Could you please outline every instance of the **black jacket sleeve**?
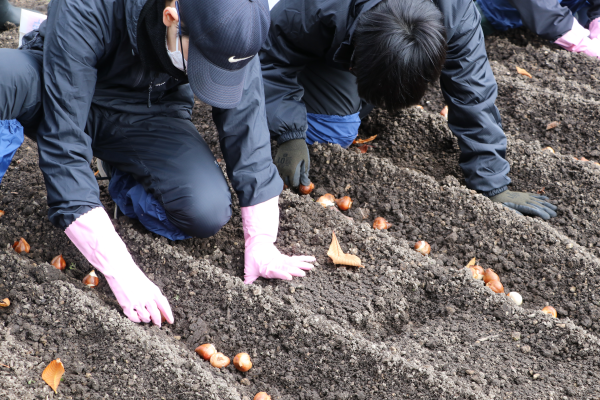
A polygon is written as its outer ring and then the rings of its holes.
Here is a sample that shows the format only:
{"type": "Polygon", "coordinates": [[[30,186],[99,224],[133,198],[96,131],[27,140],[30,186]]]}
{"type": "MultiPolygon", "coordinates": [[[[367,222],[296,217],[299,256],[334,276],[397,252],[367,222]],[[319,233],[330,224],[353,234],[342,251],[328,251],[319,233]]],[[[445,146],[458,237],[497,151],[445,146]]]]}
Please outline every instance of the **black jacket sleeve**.
{"type": "Polygon", "coordinates": [[[110,40],[110,22],[113,2],[107,1],[102,9],[96,7],[97,2],[90,2],[74,0],[53,0],[50,5],[44,39],[43,72],[44,83],[43,98],[44,118],[38,130],[38,145],[41,169],[44,175],[47,191],[50,221],[55,225],[65,229],[79,216],[94,208],[102,206],[99,197],[99,188],[90,166],[92,155],[91,139],[84,131],[94,92],[97,76],[96,64],[103,54],[106,40],[110,40]]]}
{"type": "Polygon", "coordinates": [[[594,20],[595,19],[600,18],[600,0],[588,0],[589,7],[588,10],[588,16],[590,21],[594,20]]]}
{"type": "Polygon", "coordinates": [[[272,160],[270,140],[265,109],[263,85],[259,60],[256,56],[247,66],[246,78],[241,102],[235,109],[223,109],[213,108],[213,118],[219,132],[220,144],[227,168],[227,173],[231,183],[238,196],[241,207],[251,206],[261,203],[279,195],[283,189],[283,183],[272,160]]]}
{"type": "Polygon", "coordinates": [[[510,0],[512,4],[518,11],[525,26],[538,35],[553,42],[572,29],[574,18],[569,8],[562,6],[559,1],[537,0],[510,0]]]}
{"type": "MultiPolygon", "coordinates": [[[[269,130],[272,136],[279,144],[292,139],[305,138],[307,128],[306,109],[302,99],[304,91],[298,80],[298,75],[309,62],[323,58],[331,46],[335,34],[336,22],[335,11],[324,8],[315,8],[312,0],[281,0],[271,11],[271,25],[268,37],[260,53],[261,65],[264,83],[269,130]],[[311,13],[305,13],[308,8],[311,13]]],[[[331,2],[323,2],[324,7],[331,2]]]]}
{"type": "Polygon", "coordinates": [[[507,175],[510,170],[509,162],[505,161],[507,141],[501,126],[501,118],[495,103],[497,95],[497,85],[487,57],[483,34],[480,25],[480,16],[472,0],[442,0],[437,3],[444,16],[448,42],[447,59],[441,77],[441,86],[444,97],[449,108],[448,120],[450,128],[457,138],[461,151],[459,163],[464,173],[467,186],[491,196],[505,190],[510,181],[507,175]]]}

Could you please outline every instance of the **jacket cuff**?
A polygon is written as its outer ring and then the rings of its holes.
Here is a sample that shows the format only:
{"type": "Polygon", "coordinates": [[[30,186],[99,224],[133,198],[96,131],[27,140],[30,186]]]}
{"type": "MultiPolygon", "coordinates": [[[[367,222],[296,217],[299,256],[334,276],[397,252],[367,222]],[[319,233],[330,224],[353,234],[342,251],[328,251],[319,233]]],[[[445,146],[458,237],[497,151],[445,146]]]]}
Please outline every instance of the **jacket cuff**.
{"type": "Polygon", "coordinates": [[[497,195],[501,193],[502,193],[508,189],[506,185],[505,186],[485,192],[480,192],[480,193],[489,198],[497,195]]]}
{"type": "Polygon", "coordinates": [[[280,145],[285,142],[295,139],[302,139],[306,140],[306,131],[304,130],[300,131],[296,130],[297,131],[289,131],[284,133],[280,135],[277,141],[277,144],[280,145]]]}

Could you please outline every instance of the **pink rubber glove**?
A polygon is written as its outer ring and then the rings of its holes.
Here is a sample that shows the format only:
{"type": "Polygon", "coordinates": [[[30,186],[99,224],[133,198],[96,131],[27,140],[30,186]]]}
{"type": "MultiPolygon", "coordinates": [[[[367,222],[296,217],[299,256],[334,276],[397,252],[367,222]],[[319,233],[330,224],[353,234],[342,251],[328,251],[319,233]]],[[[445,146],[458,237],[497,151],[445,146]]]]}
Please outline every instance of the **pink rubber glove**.
{"type": "Polygon", "coordinates": [[[600,18],[596,18],[591,22],[589,26],[590,36],[591,39],[595,39],[600,37],[600,18]]]}
{"type": "Polygon", "coordinates": [[[554,42],[569,51],[586,54],[593,57],[600,58],[600,39],[590,39],[590,31],[589,31],[581,26],[578,21],[574,19],[572,29],[556,41],[554,42]]]}
{"type": "Polygon", "coordinates": [[[152,322],[161,327],[161,313],[171,325],[174,321],[170,306],[166,298],[155,284],[150,281],[134,262],[124,243],[115,230],[105,210],[99,207],[92,210],[76,219],[65,231],[69,238],[93,266],[103,273],[117,300],[123,309],[125,315],[133,322],[152,322]]]}
{"type": "Polygon", "coordinates": [[[311,256],[288,256],[281,254],[274,244],[277,236],[279,220],[278,196],[265,202],[249,207],[242,207],[241,211],[245,241],[245,284],[251,284],[259,277],[274,279],[290,280],[295,276],[305,276],[304,270],[311,270],[314,266],[308,263],[317,260],[311,256]]]}

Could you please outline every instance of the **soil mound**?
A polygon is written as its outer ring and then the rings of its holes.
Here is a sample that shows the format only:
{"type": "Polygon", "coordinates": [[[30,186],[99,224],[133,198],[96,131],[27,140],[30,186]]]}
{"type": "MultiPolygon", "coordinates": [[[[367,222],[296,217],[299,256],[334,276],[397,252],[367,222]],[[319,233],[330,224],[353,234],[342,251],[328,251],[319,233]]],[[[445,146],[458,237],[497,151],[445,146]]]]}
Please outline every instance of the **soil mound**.
{"type": "MultiPolygon", "coordinates": [[[[458,147],[439,111],[444,106],[438,91],[428,93],[424,110],[412,109],[393,115],[375,110],[360,135],[379,135],[366,154],[332,145],[311,145],[312,178],[317,188],[312,196],[299,196],[286,190],[280,196],[281,222],[277,245],[285,254],[315,254],[318,264],[306,277],[289,282],[260,280],[250,287],[243,284],[243,236],[237,203],[231,221],[213,238],[172,242],[147,232],[138,222],[122,217],[114,223],[137,263],[169,298],[177,321],[160,329],[126,320],[102,276],[98,288],[89,289],[80,282],[91,267],[61,231],[51,226],[47,218],[46,195],[35,143],[28,140],[18,151],[0,187],[0,208],[7,212],[0,220],[0,299],[9,297],[12,305],[0,311],[0,397],[8,399],[251,399],[258,391],[267,391],[276,399],[591,399],[600,397],[600,224],[597,216],[600,198],[600,166],[574,159],[574,155],[596,160],[599,91],[594,77],[598,61],[565,52],[520,31],[489,39],[488,51],[499,85],[498,103],[507,133],[514,189],[533,192],[543,189],[559,207],[557,218],[547,221],[521,216],[464,187],[458,163],[458,147]],[[245,374],[229,367],[218,370],[194,354],[195,347],[208,341],[230,357],[241,351],[249,353],[255,366],[245,374]],[[494,293],[463,267],[473,256],[498,273],[506,289],[523,295],[523,306],[517,306],[504,295],[494,293]],[[326,253],[334,230],[345,252],[360,256],[365,269],[334,266],[326,253]],[[45,365],[57,357],[63,361],[66,372],[56,395],[40,378],[45,365]],[[346,212],[323,208],[313,200],[326,192],[353,197],[354,205],[346,212]],[[32,247],[29,254],[16,254],[10,245],[23,236],[32,247]],[[412,250],[416,240],[427,240],[433,249],[429,258],[412,250]],[[59,253],[67,260],[67,270],[61,273],[47,263],[59,253]],[[387,231],[373,230],[371,224],[380,215],[394,225],[387,231]],[[540,311],[547,304],[557,308],[558,320],[540,311]],[[533,79],[515,74],[515,65],[529,70],[533,79]],[[546,124],[555,120],[561,124],[548,132],[546,124]],[[549,144],[556,154],[541,149],[549,144]]],[[[219,158],[218,137],[207,106],[197,103],[193,121],[219,158]]],[[[16,47],[15,29],[0,34],[0,46],[16,47]]],[[[102,181],[102,200],[109,212],[115,208],[102,181]]]]}

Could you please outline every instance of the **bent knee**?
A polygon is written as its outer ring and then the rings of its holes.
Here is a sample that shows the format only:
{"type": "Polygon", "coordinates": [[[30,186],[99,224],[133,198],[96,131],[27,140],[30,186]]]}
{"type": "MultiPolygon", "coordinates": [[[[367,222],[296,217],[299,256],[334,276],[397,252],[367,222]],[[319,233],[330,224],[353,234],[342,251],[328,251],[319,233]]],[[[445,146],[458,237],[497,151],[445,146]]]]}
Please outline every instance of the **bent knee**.
{"type": "Polygon", "coordinates": [[[41,60],[30,54],[25,51],[10,49],[0,49],[0,76],[2,76],[0,83],[0,119],[18,119],[38,108],[41,103],[42,88],[41,67],[41,60]]]}
{"type": "Polygon", "coordinates": [[[169,220],[184,233],[191,236],[201,238],[206,238],[215,235],[230,219],[232,214],[231,207],[231,198],[229,192],[227,195],[204,197],[205,198],[192,197],[186,198],[185,201],[180,201],[177,208],[165,207],[169,220]]]}

